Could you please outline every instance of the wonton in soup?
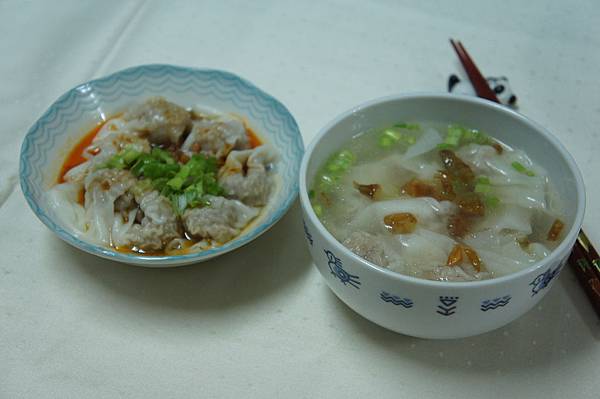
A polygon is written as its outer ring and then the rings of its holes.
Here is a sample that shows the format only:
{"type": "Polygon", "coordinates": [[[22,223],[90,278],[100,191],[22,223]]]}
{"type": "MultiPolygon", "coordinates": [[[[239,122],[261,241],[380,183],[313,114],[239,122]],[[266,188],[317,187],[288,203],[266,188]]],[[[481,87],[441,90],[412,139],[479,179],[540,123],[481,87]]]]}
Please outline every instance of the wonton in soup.
{"type": "Polygon", "coordinates": [[[431,123],[399,123],[382,129],[372,129],[355,136],[325,162],[318,171],[309,194],[314,211],[333,236],[356,254],[377,265],[407,275],[440,281],[469,281],[493,278],[521,270],[547,256],[563,237],[560,202],[544,169],[532,161],[523,151],[513,149],[480,131],[460,126],[431,123]]]}

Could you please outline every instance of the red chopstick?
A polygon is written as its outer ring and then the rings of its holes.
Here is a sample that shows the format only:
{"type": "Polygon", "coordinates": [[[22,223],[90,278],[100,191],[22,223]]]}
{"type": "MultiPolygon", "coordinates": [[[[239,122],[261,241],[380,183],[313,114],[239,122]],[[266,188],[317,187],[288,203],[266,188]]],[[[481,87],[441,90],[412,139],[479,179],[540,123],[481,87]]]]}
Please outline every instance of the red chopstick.
{"type": "Polygon", "coordinates": [[[496,95],[489,87],[486,81],[460,41],[455,41],[450,38],[450,42],[458,56],[458,57],[464,68],[473,86],[478,97],[484,98],[497,103],[500,103],[496,95]]]}
{"type": "Polygon", "coordinates": [[[600,279],[598,273],[598,262],[590,262],[582,246],[577,242],[574,246],[569,258],[569,263],[573,269],[577,278],[583,287],[597,314],[600,315],[600,279]]]}
{"type": "MultiPolygon", "coordinates": [[[[598,253],[589,240],[583,230],[580,231],[569,258],[569,262],[580,283],[583,287],[597,314],[600,318],[600,258],[598,253]]],[[[500,103],[494,92],[490,89],[485,79],[465,49],[460,42],[449,39],[472,84],[478,97],[484,98],[497,103],[500,103]]]]}

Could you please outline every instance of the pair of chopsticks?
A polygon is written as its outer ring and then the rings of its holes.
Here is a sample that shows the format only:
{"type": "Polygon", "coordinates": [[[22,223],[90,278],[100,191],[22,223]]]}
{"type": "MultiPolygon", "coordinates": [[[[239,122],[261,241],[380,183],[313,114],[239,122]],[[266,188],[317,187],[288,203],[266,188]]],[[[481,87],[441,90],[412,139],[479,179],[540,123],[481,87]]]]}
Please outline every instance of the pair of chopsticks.
{"type": "MultiPolygon", "coordinates": [[[[600,258],[598,253],[589,240],[582,229],[579,234],[576,242],[569,257],[569,262],[579,281],[583,287],[598,316],[600,316],[600,258]]],[[[489,87],[485,79],[461,43],[450,38],[450,42],[453,47],[471,82],[477,95],[482,98],[498,103],[500,102],[495,94],[489,87]]]]}

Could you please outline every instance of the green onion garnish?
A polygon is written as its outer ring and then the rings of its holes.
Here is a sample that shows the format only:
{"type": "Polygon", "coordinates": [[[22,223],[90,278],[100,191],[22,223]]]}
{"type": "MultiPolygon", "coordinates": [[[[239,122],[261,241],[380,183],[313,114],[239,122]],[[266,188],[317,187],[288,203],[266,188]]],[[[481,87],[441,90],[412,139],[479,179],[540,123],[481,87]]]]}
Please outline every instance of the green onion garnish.
{"type": "Polygon", "coordinates": [[[489,193],[491,190],[491,186],[488,184],[476,183],[474,190],[477,193],[489,193]]]}
{"type": "MultiPolygon", "coordinates": [[[[483,132],[479,131],[475,129],[471,129],[458,125],[448,125],[447,136],[444,142],[446,144],[445,148],[455,147],[466,144],[473,143],[482,145],[489,144],[492,142],[491,138],[483,132]]],[[[437,147],[441,149],[441,144],[437,147]]]]}
{"type": "Polygon", "coordinates": [[[393,141],[396,142],[400,140],[402,136],[403,135],[399,132],[391,129],[385,129],[381,136],[388,137],[393,141]]]}
{"type": "Polygon", "coordinates": [[[415,123],[412,123],[412,124],[400,122],[401,123],[394,124],[393,127],[405,129],[410,130],[420,130],[420,125],[415,123]]]}
{"type": "Polygon", "coordinates": [[[445,143],[441,143],[437,145],[437,149],[440,150],[448,150],[455,149],[455,146],[445,143]]]}
{"type": "Polygon", "coordinates": [[[385,149],[392,147],[395,143],[394,140],[386,136],[381,136],[378,142],[379,146],[385,149]]]}
{"type": "Polygon", "coordinates": [[[463,135],[463,129],[457,127],[451,126],[450,126],[447,131],[447,135],[444,141],[444,144],[446,144],[450,146],[457,147],[460,143],[460,141],[463,135]]]}
{"type": "Polygon", "coordinates": [[[476,184],[480,184],[489,185],[491,184],[489,177],[485,176],[480,176],[476,178],[476,184]]]}
{"type": "Polygon", "coordinates": [[[313,209],[317,217],[321,217],[323,212],[322,206],[318,204],[314,204],[313,207],[313,209]]]}
{"type": "Polygon", "coordinates": [[[486,195],[484,198],[484,202],[486,206],[487,207],[492,208],[496,208],[500,203],[500,202],[499,198],[491,195],[486,195]]]}
{"type": "Polygon", "coordinates": [[[217,162],[215,158],[202,155],[194,155],[186,164],[180,165],[168,151],[158,148],[153,148],[150,153],[141,153],[128,146],[99,166],[104,168],[129,169],[136,177],[141,178],[132,190],[135,195],[140,195],[145,192],[154,189],[169,199],[176,213],[181,214],[187,207],[205,206],[209,202],[205,199],[205,195],[223,195],[224,191],[217,183],[217,162]]]}
{"type": "Polygon", "coordinates": [[[527,168],[519,162],[517,161],[515,161],[511,163],[511,165],[514,169],[520,173],[524,174],[528,176],[535,176],[535,173],[531,170],[527,168]]]}
{"type": "MultiPolygon", "coordinates": [[[[416,140],[415,136],[411,133],[402,132],[397,130],[393,128],[389,128],[384,130],[379,138],[378,142],[381,148],[389,148],[398,143],[410,146],[414,144],[416,140]]],[[[411,130],[417,130],[421,128],[417,125],[405,125],[410,127],[410,129],[399,125],[394,125],[395,128],[399,128],[399,127],[411,130]]]]}
{"type": "Polygon", "coordinates": [[[328,160],[323,169],[321,169],[316,180],[319,182],[319,189],[322,191],[330,191],[341,176],[343,174],[352,166],[356,159],[356,157],[350,150],[343,150],[333,155],[329,160],[328,160]]]}

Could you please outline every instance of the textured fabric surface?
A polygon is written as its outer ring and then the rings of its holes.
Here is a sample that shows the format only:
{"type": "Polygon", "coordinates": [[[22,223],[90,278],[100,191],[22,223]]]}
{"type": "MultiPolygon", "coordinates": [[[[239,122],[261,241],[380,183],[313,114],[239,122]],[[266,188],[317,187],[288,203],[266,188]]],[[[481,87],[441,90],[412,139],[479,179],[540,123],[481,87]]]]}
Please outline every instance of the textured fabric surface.
{"type": "Polygon", "coordinates": [[[82,253],[59,240],[31,213],[17,184],[19,149],[26,131],[56,98],[79,83],[139,64],[165,63],[227,70],[246,78],[284,103],[296,118],[307,144],[322,126],[339,113],[368,99],[400,92],[445,90],[450,73],[465,77],[447,38],[460,38],[486,76],[508,75],[522,113],[552,130],[576,158],[587,182],[588,206],[584,227],[593,241],[600,244],[600,186],[597,173],[600,148],[600,50],[600,3],[594,0],[576,2],[510,1],[341,1],[304,2],[292,1],[112,1],[0,2],[0,138],[0,254],[0,398],[107,398],[274,397],[297,398],[340,397],[415,398],[596,398],[600,389],[600,332],[597,319],[569,268],[539,306],[505,328],[466,340],[426,341],[391,333],[354,314],[330,292],[313,266],[307,250],[297,203],[271,230],[245,247],[210,262],[181,268],[156,270],[123,265],[82,253]]]}

